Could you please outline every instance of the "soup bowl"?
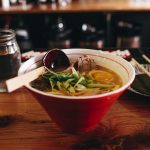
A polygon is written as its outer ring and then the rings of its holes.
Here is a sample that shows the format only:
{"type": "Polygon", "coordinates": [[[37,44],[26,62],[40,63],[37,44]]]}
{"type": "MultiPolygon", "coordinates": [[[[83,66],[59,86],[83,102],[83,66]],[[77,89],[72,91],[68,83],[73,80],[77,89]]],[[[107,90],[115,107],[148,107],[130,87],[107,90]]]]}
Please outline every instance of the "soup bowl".
{"type": "MultiPolygon", "coordinates": [[[[113,104],[124,91],[130,86],[133,81],[135,77],[135,73],[134,69],[131,64],[122,58],[118,56],[100,51],[88,49],[64,49],[63,51],[65,52],[71,61],[75,61],[79,56],[83,55],[87,55],[92,59],[99,65],[107,68],[113,71],[119,75],[122,80],[123,84],[120,88],[114,91],[102,94],[90,96],[67,96],[55,95],[48,93],[43,92],[32,87],[31,87],[30,83],[25,86],[33,95],[45,110],[49,116],[56,124],[59,127],[64,131],[70,133],[75,133],[79,132],[88,131],[96,127],[101,120],[109,109],[110,109],[113,104]]],[[[23,64],[19,70],[18,75],[23,74],[40,66],[43,64],[42,61],[44,54],[42,54],[37,56],[30,59],[23,64]]]]}

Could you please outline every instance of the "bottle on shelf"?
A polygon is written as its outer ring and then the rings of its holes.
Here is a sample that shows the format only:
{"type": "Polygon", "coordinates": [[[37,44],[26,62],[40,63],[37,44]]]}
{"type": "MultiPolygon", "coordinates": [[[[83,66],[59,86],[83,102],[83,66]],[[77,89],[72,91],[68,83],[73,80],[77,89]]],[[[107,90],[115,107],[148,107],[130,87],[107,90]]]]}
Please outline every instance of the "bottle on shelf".
{"type": "MultiPolygon", "coordinates": [[[[30,3],[31,0],[8,0],[9,1],[9,4],[10,6],[17,6],[17,5],[26,5],[27,3],[30,3]]],[[[5,0],[4,0],[5,1],[5,0]]],[[[7,0],[6,1],[7,1],[7,0]]]]}
{"type": "Polygon", "coordinates": [[[10,0],[10,5],[13,6],[18,5],[18,0],[10,0]]]}
{"type": "Polygon", "coordinates": [[[2,0],[0,1],[2,8],[6,9],[5,8],[7,9],[8,8],[10,7],[10,1],[8,0],[2,0]]]}
{"type": "Polygon", "coordinates": [[[102,29],[99,30],[94,26],[88,23],[84,23],[81,25],[79,37],[78,40],[79,40],[78,44],[80,47],[89,48],[100,49],[104,47],[105,40],[104,37],[104,30],[102,29]]]}
{"type": "Polygon", "coordinates": [[[47,38],[48,39],[47,43],[49,44],[47,44],[49,48],[70,48],[72,45],[72,40],[71,38],[72,30],[68,28],[63,18],[62,17],[58,17],[52,24],[49,30],[47,38]]]}
{"type": "Polygon", "coordinates": [[[46,0],[44,1],[36,0],[32,0],[32,4],[35,5],[37,5],[44,4],[46,0]]]}
{"type": "Polygon", "coordinates": [[[48,3],[53,4],[55,4],[59,1],[57,0],[48,0],[48,3]]]}
{"type": "Polygon", "coordinates": [[[59,1],[57,0],[30,0],[30,4],[31,3],[35,5],[49,4],[55,4],[59,1]]]}
{"type": "Polygon", "coordinates": [[[119,48],[140,48],[141,46],[141,25],[137,23],[133,23],[128,21],[119,21],[117,25],[117,33],[116,46],[119,48]]]}
{"type": "Polygon", "coordinates": [[[73,1],[71,0],[58,0],[58,4],[62,6],[65,6],[71,3],[73,1]]]}
{"type": "Polygon", "coordinates": [[[28,29],[24,22],[24,19],[21,17],[15,17],[17,18],[13,18],[12,24],[12,28],[15,30],[16,34],[16,38],[19,46],[21,50],[21,52],[32,49],[32,42],[30,38],[30,34],[28,29]]]}
{"type": "Polygon", "coordinates": [[[27,4],[27,0],[18,0],[18,4],[24,6],[27,4]]]}
{"type": "Polygon", "coordinates": [[[9,29],[11,25],[12,20],[12,16],[8,15],[4,16],[3,15],[0,19],[0,28],[2,28],[9,29]]]}

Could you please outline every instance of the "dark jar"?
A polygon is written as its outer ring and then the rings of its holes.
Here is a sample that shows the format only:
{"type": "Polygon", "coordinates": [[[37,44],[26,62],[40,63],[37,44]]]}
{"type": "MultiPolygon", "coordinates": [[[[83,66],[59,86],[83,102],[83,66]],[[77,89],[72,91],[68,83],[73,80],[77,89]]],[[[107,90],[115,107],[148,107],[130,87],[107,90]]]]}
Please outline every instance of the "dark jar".
{"type": "Polygon", "coordinates": [[[15,76],[17,76],[18,71],[21,64],[21,56],[20,49],[17,43],[16,39],[16,35],[14,31],[10,29],[0,29],[0,92],[2,92],[6,91],[5,82],[5,80],[11,78],[15,76]]]}

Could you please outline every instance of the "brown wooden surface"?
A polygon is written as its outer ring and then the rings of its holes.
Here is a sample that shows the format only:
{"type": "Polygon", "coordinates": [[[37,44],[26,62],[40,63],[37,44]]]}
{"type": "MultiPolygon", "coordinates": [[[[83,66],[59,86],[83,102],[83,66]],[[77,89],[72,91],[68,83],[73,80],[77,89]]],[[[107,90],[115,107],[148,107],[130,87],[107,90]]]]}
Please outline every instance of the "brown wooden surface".
{"type": "Polygon", "coordinates": [[[149,150],[150,148],[150,98],[143,97],[135,94],[127,90],[120,98],[112,107],[109,111],[105,116],[97,128],[87,133],[83,133],[74,135],[63,133],[47,115],[41,106],[37,102],[33,97],[25,88],[22,88],[10,94],[4,93],[0,93],[0,150],[118,150],[119,148],[123,148],[119,150],[149,150]]]}
{"type": "Polygon", "coordinates": [[[33,13],[31,14],[42,13],[60,13],[77,12],[119,12],[132,11],[130,12],[139,11],[150,11],[150,5],[132,5],[128,2],[117,2],[113,1],[107,2],[103,1],[103,2],[98,1],[88,2],[86,0],[82,2],[79,2],[76,0],[71,3],[71,4],[66,6],[52,5],[48,4],[46,5],[36,6],[28,5],[24,7],[22,6],[13,6],[7,9],[0,8],[0,14],[28,14],[33,13]]]}

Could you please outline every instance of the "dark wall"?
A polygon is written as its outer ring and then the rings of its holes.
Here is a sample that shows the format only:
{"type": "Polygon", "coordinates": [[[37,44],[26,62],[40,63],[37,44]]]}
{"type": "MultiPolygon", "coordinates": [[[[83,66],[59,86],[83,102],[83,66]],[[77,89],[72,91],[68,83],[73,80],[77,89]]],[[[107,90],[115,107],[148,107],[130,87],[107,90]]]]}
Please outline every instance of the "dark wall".
{"type": "MultiPolygon", "coordinates": [[[[150,47],[150,13],[146,12],[131,12],[125,13],[122,12],[118,13],[111,13],[111,22],[109,26],[106,21],[106,14],[108,13],[79,13],[49,14],[37,14],[17,15],[1,15],[0,18],[0,26],[2,29],[7,23],[9,27],[15,29],[18,25],[20,19],[24,21],[24,26],[28,31],[30,35],[30,39],[32,42],[32,47],[36,48],[47,47],[47,37],[52,25],[56,22],[56,18],[61,17],[63,18],[66,24],[67,28],[72,30],[72,40],[76,41],[80,38],[79,27],[80,29],[82,23],[86,23],[90,24],[94,26],[99,30],[103,29],[104,33],[105,43],[104,47],[116,47],[116,38],[118,31],[116,25],[117,27],[117,22],[121,20],[140,24],[141,28],[141,34],[140,32],[141,40],[141,46],[144,47],[150,47]],[[110,37],[111,42],[107,45],[107,41],[110,37]],[[108,27],[110,27],[110,32],[108,35],[107,32],[108,27]]],[[[73,47],[79,47],[75,41],[73,47]]]]}

